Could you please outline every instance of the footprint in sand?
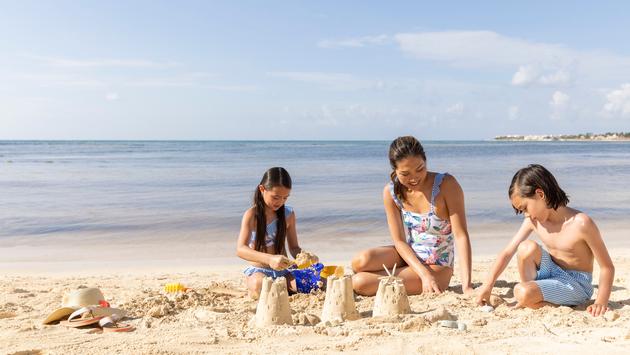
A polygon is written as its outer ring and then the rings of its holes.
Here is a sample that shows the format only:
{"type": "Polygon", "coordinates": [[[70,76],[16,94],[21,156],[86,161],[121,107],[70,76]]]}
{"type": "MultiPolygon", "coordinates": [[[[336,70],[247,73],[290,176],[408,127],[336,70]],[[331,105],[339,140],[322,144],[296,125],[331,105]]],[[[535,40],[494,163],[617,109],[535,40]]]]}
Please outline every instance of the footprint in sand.
{"type": "Polygon", "coordinates": [[[0,319],[12,318],[16,316],[17,314],[13,312],[0,312],[0,319]]]}
{"type": "Polygon", "coordinates": [[[7,354],[10,355],[42,355],[46,353],[42,350],[38,349],[34,349],[32,350],[28,350],[18,351],[13,353],[7,354]]]}

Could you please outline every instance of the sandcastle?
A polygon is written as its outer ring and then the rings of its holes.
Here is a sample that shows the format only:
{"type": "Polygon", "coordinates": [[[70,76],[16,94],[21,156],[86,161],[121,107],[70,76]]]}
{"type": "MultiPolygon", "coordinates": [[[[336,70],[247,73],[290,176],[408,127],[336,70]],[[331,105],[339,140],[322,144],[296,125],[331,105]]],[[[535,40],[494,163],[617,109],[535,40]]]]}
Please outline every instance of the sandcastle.
{"type": "Polygon", "coordinates": [[[373,317],[384,316],[391,316],[411,313],[408,297],[402,279],[394,276],[396,266],[395,264],[392,271],[391,274],[383,264],[388,276],[381,278],[374,302],[373,313],[372,312],[373,317]]]}
{"type": "Polygon", "coordinates": [[[289,301],[286,281],[284,277],[279,277],[274,280],[270,277],[266,277],[263,279],[260,297],[258,303],[255,318],[255,325],[258,327],[264,327],[270,325],[277,325],[286,324],[293,325],[289,301]]]}
{"type": "Polygon", "coordinates": [[[340,322],[346,320],[352,320],[360,318],[360,316],[355,305],[351,277],[349,276],[340,276],[332,275],[327,278],[326,294],[321,319],[322,322],[330,321],[335,322],[340,322]]]}

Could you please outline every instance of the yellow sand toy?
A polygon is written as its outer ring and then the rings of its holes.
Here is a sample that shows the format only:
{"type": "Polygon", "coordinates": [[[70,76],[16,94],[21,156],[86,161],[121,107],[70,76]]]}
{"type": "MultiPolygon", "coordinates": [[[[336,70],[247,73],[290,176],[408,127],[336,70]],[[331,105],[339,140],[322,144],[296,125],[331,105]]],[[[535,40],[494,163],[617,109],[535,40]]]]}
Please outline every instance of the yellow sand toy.
{"type": "Polygon", "coordinates": [[[168,293],[184,292],[189,289],[182,284],[180,283],[166,283],[164,287],[164,291],[168,293]]]}
{"type": "Polygon", "coordinates": [[[340,266],[330,265],[328,266],[324,266],[320,274],[321,278],[327,278],[332,275],[337,276],[335,277],[340,278],[345,275],[344,274],[344,270],[343,266],[340,266]]]}

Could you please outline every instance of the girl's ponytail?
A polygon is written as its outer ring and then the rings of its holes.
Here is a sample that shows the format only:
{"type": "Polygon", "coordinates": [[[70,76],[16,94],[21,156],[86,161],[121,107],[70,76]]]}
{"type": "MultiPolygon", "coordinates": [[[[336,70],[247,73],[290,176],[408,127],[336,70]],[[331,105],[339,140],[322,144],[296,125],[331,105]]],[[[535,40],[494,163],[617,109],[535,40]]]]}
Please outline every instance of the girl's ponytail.
{"type": "Polygon", "coordinates": [[[266,231],[265,203],[259,186],[257,186],[254,195],[253,202],[255,209],[256,231],[254,247],[255,250],[264,252],[266,247],[265,243],[266,231]]]}
{"type": "Polygon", "coordinates": [[[404,189],[401,183],[397,179],[395,170],[390,173],[390,178],[393,184],[394,190],[394,194],[398,199],[400,201],[405,201],[406,196],[405,193],[404,189]]]}

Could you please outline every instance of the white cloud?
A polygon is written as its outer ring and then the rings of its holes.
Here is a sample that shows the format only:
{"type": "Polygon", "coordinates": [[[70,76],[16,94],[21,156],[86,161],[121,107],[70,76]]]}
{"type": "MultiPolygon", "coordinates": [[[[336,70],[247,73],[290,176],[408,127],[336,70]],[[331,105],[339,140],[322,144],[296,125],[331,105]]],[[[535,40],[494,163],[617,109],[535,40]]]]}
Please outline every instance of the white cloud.
{"type": "Polygon", "coordinates": [[[590,50],[575,50],[563,45],[535,42],[506,36],[490,31],[445,31],[438,32],[402,33],[392,36],[402,51],[422,60],[440,61],[456,67],[496,69],[506,69],[519,68],[512,78],[514,85],[524,85],[531,83],[553,86],[566,85],[575,80],[578,74],[581,81],[588,80],[598,82],[617,79],[620,73],[630,72],[630,57],[618,55],[609,52],[590,50]]]}
{"type": "Polygon", "coordinates": [[[554,86],[559,86],[566,85],[570,83],[572,79],[571,74],[565,69],[561,69],[553,73],[542,75],[538,80],[539,83],[543,85],[554,86]]]}
{"type": "MultiPolygon", "coordinates": [[[[317,126],[333,126],[354,127],[367,124],[375,126],[380,125],[406,125],[410,123],[417,124],[419,121],[426,125],[426,120],[420,120],[417,118],[429,116],[420,108],[416,107],[412,107],[371,104],[356,104],[323,104],[310,109],[302,110],[299,114],[304,120],[317,126]]],[[[289,112],[292,117],[298,111],[288,107],[284,112],[289,112]]]]}
{"type": "Polygon", "coordinates": [[[374,36],[366,36],[355,38],[351,38],[339,40],[322,40],[318,42],[318,46],[322,48],[347,47],[352,47],[356,48],[365,47],[371,45],[382,45],[390,42],[389,36],[385,35],[378,35],[374,36]]]}
{"type": "Polygon", "coordinates": [[[451,106],[446,109],[446,113],[452,114],[455,115],[460,115],[462,114],[464,110],[464,106],[463,103],[459,102],[451,106]]]}
{"type": "Polygon", "coordinates": [[[630,83],[626,83],[621,85],[620,89],[614,90],[608,93],[606,96],[607,101],[603,109],[605,113],[612,114],[620,114],[624,116],[630,115],[630,83]]]}
{"type": "Polygon", "coordinates": [[[518,119],[520,110],[518,106],[510,106],[508,109],[508,116],[509,120],[513,120],[511,121],[518,119]]]}
{"type": "Polygon", "coordinates": [[[85,68],[108,67],[122,67],[145,68],[164,68],[178,66],[178,63],[170,61],[166,62],[162,62],[140,59],[114,59],[110,58],[86,60],[53,57],[37,56],[26,56],[28,57],[46,62],[48,65],[56,67],[73,68],[85,68]]]}
{"type": "Polygon", "coordinates": [[[108,93],[107,92],[106,99],[108,101],[115,101],[119,99],[119,97],[118,93],[112,92],[108,93]]]}
{"type": "Polygon", "coordinates": [[[563,86],[568,84],[571,82],[572,78],[568,68],[563,68],[553,71],[546,71],[538,66],[534,65],[522,65],[513,76],[512,81],[512,85],[519,86],[527,86],[535,84],[546,86],[563,86]]]}
{"type": "Polygon", "coordinates": [[[534,43],[519,39],[507,37],[490,31],[446,31],[444,32],[404,33],[393,36],[403,51],[411,54],[420,59],[445,61],[457,66],[474,67],[490,67],[494,66],[511,67],[519,66],[524,62],[553,62],[569,56],[569,50],[563,46],[551,44],[534,43]]]}
{"type": "Polygon", "coordinates": [[[550,103],[549,103],[552,111],[551,115],[551,119],[558,120],[564,118],[566,111],[567,111],[570,99],[570,96],[560,91],[555,91],[552,96],[550,103]]]}
{"type": "Polygon", "coordinates": [[[99,79],[75,75],[73,74],[64,75],[52,74],[17,74],[15,76],[16,80],[27,81],[39,86],[44,87],[93,87],[93,88],[106,86],[107,82],[99,79]]]}
{"type": "Polygon", "coordinates": [[[512,84],[516,86],[522,86],[527,85],[535,81],[539,74],[537,70],[534,66],[528,65],[520,66],[518,70],[514,75],[512,79],[512,84]]]}
{"type": "Polygon", "coordinates": [[[269,75],[288,79],[322,86],[328,89],[339,90],[356,90],[374,88],[382,88],[384,84],[380,81],[369,80],[356,77],[352,75],[343,73],[304,72],[271,72],[269,75]]]}

